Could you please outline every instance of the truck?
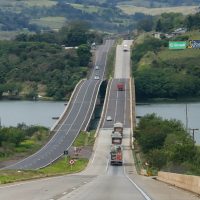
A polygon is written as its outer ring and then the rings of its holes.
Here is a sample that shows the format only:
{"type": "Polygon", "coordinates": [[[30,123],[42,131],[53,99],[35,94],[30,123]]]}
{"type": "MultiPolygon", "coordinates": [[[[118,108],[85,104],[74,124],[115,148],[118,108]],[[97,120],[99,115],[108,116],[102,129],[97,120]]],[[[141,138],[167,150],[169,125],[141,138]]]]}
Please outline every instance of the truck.
{"type": "Polygon", "coordinates": [[[120,145],[111,145],[110,154],[110,164],[113,165],[123,165],[123,153],[122,146],[120,145]]]}
{"type": "Polygon", "coordinates": [[[119,91],[123,91],[124,89],[124,83],[120,82],[121,83],[117,83],[117,90],[119,91]]]}
{"type": "Polygon", "coordinates": [[[122,135],[120,136],[123,136],[123,123],[119,122],[116,122],[114,125],[113,130],[113,134],[114,132],[118,132],[122,135]]]}
{"type": "Polygon", "coordinates": [[[111,135],[112,144],[122,144],[122,136],[120,132],[113,132],[111,135]]]}

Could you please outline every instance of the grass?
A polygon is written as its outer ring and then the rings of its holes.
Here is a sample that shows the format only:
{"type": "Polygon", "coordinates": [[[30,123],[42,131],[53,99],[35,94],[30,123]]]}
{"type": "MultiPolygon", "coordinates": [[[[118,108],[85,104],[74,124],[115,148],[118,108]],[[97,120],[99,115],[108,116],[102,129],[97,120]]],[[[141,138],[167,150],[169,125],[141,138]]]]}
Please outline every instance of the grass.
{"type": "Polygon", "coordinates": [[[32,21],[29,23],[34,24],[35,24],[39,26],[46,27],[48,27],[52,29],[60,29],[66,22],[67,21],[65,17],[42,17],[44,18],[30,20],[32,21]]]}
{"type": "Polygon", "coordinates": [[[96,13],[100,11],[100,7],[95,6],[91,6],[79,4],[69,4],[76,9],[78,9],[88,13],[96,13]]]}
{"type": "Polygon", "coordinates": [[[0,31],[0,40],[10,40],[16,38],[14,37],[20,33],[17,31],[0,31]]]}
{"type": "Polygon", "coordinates": [[[165,62],[169,64],[180,66],[185,66],[185,67],[193,65],[197,65],[198,67],[200,60],[200,53],[199,49],[193,49],[175,50],[170,50],[167,48],[162,50],[158,53],[158,58],[165,62]]]}
{"type": "Polygon", "coordinates": [[[26,0],[28,1],[23,0],[25,1],[20,1],[26,4],[30,7],[37,6],[41,7],[46,6],[44,7],[49,7],[53,6],[57,4],[57,1],[47,0],[26,0]]]}
{"type": "Polygon", "coordinates": [[[186,6],[172,7],[154,8],[139,7],[128,5],[121,5],[123,4],[116,6],[119,8],[125,13],[129,15],[131,15],[139,12],[142,13],[150,15],[159,15],[163,13],[168,13],[172,12],[181,13],[185,15],[192,14],[196,13],[197,12],[198,6],[186,6]]]}
{"type": "Polygon", "coordinates": [[[63,157],[51,165],[45,168],[37,170],[1,170],[0,173],[0,184],[12,183],[12,182],[29,180],[32,179],[41,178],[59,175],[63,175],[67,174],[80,172],[82,170],[87,166],[88,160],[86,159],[80,159],[76,160],[74,165],[71,168],[71,165],[69,163],[70,158],[65,158],[63,157]]]}
{"type": "Polygon", "coordinates": [[[95,131],[87,132],[83,132],[84,131],[80,132],[80,133],[76,139],[73,144],[73,146],[79,147],[86,146],[92,146],[94,143],[95,139],[94,137],[95,131]]]}
{"type": "Polygon", "coordinates": [[[108,54],[106,66],[106,78],[109,79],[114,76],[115,61],[116,51],[117,42],[116,41],[115,45],[112,46],[110,52],[108,54]]]}
{"type": "MultiPolygon", "coordinates": [[[[32,179],[41,178],[59,175],[63,175],[67,174],[76,173],[82,171],[87,165],[88,161],[89,160],[84,158],[80,158],[76,160],[74,165],[72,167],[69,163],[69,162],[71,158],[69,157],[64,157],[64,156],[59,159],[50,165],[44,168],[37,170],[0,170],[0,184],[12,183],[12,182],[28,180],[32,179]]],[[[95,139],[94,137],[95,131],[90,131],[92,132],[81,132],[76,139],[72,145],[78,147],[83,146],[92,146],[94,143],[95,139]]],[[[19,151],[23,150],[33,145],[33,141],[29,140],[27,140],[22,144],[18,150],[19,151]]]]}

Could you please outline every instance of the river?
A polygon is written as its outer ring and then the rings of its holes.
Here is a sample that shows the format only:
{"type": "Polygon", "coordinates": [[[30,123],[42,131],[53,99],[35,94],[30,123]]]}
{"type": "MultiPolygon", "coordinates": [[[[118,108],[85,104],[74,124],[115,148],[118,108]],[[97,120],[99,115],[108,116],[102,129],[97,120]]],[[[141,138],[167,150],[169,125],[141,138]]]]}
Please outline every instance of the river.
{"type": "MultiPolygon", "coordinates": [[[[28,125],[40,125],[45,126],[49,128],[52,127],[55,122],[51,117],[57,117],[61,115],[65,107],[64,102],[39,101],[0,101],[0,110],[1,126],[15,126],[19,123],[24,123],[28,125]]],[[[155,113],[159,116],[163,117],[165,119],[174,119],[181,120],[184,125],[186,125],[186,103],[170,103],[168,104],[164,103],[160,104],[159,102],[155,104],[137,105],[136,108],[136,116],[143,116],[149,113],[155,113]]],[[[195,129],[199,129],[199,130],[195,131],[195,139],[198,144],[200,144],[200,109],[200,103],[187,103],[188,123],[188,128],[195,129]]]]}
{"type": "Polygon", "coordinates": [[[49,128],[52,127],[56,120],[53,120],[52,117],[58,117],[61,115],[65,108],[64,102],[43,101],[0,101],[0,111],[1,125],[6,127],[11,126],[17,126],[18,123],[24,123],[27,125],[40,125],[45,126],[49,128]]]}
{"type": "MultiPolygon", "coordinates": [[[[143,116],[146,114],[155,113],[159,116],[160,116],[164,119],[176,119],[181,121],[184,125],[186,128],[186,120],[188,125],[188,129],[195,129],[199,129],[194,132],[195,139],[197,144],[200,144],[200,107],[200,103],[187,103],[187,105],[186,107],[186,103],[162,103],[158,103],[154,104],[138,105],[136,107],[136,115],[139,116],[143,116]],[[186,116],[186,109],[187,111],[187,117],[186,116]],[[186,119],[186,118],[188,119],[187,121],[186,119]]],[[[191,135],[192,133],[192,131],[190,130],[191,135]]]]}

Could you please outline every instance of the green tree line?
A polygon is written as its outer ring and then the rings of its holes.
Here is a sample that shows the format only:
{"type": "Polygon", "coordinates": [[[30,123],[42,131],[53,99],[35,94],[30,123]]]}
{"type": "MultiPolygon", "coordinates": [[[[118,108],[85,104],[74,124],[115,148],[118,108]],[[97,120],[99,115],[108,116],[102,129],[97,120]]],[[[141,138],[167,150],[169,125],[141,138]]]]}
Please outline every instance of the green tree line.
{"type": "Polygon", "coordinates": [[[0,130],[0,158],[6,158],[13,155],[17,153],[23,153],[32,150],[33,148],[37,148],[46,141],[49,135],[49,132],[47,128],[39,126],[28,126],[24,124],[18,124],[18,126],[16,127],[1,127],[0,130]]]}
{"type": "Polygon", "coordinates": [[[150,168],[160,170],[181,173],[200,175],[200,169],[199,171],[200,161],[200,147],[196,146],[194,142],[189,134],[185,129],[183,125],[180,121],[174,120],[165,120],[159,117],[154,114],[150,114],[141,118],[136,130],[135,135],[137,141],[141,147],[144,154],[145,159],[148,163],[150,168]]]}
{"type": "Polygon", "coordinates": [[[179,13],[164,13],[158,16],[154,16],[154,17],[146,15],[137,22],[137,26],[138,30],[143,31],[149,32],[150,31],[154,31],[166,33],[170,33],[176,29],[177,28],[184,27],[188,30],[198,30],[200,27],[200,12],[197,12],[197,13],[185,16],[183,14],[179,13]]]}
{"type": "Polygon", "coordinates": [[[101,43],[102,41],[102,36],[96,32],[90,31],[87,23],[81,22],[74,22],[68,27],[64,27],[57,33],[54,32],[33,34],[29,35],[23,34],[18,35],[14,41],[0,41],[0,99],[5,94],[9,96],[16,97],[22,96],[30,99],[37,98],[38,94],[59,100],[68,98],[74,87],[81,78],[85,78],[89,70],[88,66],[91,61],[91,57],[90,46],[92,42],[101,43]],[[65,46],[75,47],[77,48],[65,49],[65,46]]]}

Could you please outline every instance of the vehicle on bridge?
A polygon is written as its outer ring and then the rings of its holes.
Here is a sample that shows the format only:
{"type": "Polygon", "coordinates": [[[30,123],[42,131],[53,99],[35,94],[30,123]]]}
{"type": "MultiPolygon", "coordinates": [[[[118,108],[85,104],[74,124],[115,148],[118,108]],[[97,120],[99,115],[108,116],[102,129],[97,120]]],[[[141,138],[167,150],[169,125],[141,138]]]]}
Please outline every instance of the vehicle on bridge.
{"type": "Polygon", "coordinates": [[[112,144],[122,144],[122,136],[120,132],[113,132],[111,136],[112,144]]]}
{"type": "Polygon", "coordinates": [[[114,125],[113,130],[113,134],[114,132],[118,132],[122,135],[120,136],[123,136],[123,124],[120,122],[116,122],[114,125]]]}
{"type": "Polygon", "coordinates": [[[124,91],[124,84],[125,83],[121,82],[117,84],[117,90],[120,91],[124,91]]]}
{"type": "Polygon", "coordinates": [[[122,146],[120,145],[111,145],[110,156],[110,164],[113,165],[123,165],[123,154],[122,156],[123,152],[122,154],[123,149],[122,151],[122,146]]]}
{"type": "Polygon", "coordinates": [[[128,51],[128,45],[126,44],[123,45],[123,50],[124,52],[128,51]]]}

